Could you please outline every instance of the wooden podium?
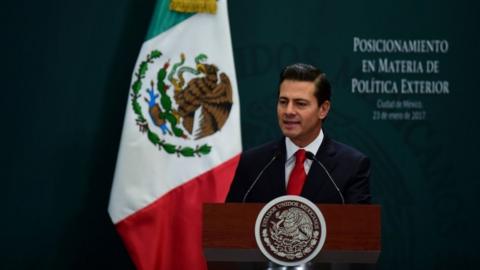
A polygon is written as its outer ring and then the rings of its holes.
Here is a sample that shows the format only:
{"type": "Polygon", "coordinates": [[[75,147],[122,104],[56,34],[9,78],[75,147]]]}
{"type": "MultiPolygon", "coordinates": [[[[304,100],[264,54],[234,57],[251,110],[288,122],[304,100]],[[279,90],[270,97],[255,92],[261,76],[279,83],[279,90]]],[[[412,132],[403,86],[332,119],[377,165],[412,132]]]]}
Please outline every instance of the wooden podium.
{"type": "MultiPolygon", "coordinates": [[[[326,222],[327,232],[325,243],[319,255],[312,261],[331,263],[360,263],[365,264],[376,263],[381,249],[381,243],[380,238],[381,232],[380,205],[346,205],[318,204],[326,222]]],[[[255,222],[258,214],[264,205],[255,203],[228,203],[224,204],[204,204],[203,211],[203,248],[207,262],[266,262],[267,260],[257,247],[254,232],[255,222]]]]}

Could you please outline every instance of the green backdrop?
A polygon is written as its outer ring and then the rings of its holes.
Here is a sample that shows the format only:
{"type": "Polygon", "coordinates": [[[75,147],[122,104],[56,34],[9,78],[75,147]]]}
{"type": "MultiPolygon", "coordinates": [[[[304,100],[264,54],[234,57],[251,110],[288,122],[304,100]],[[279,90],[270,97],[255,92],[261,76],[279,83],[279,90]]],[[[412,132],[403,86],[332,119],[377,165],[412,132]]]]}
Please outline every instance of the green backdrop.
{"type": "MultiPolygon", "coordinates": [[[[474,113],[479,94],[477,85],[480,41],[479,34],[479,3],[470,0],[448,1],[313,1],[250,1],[230,0],[230,21],[241,103],[242,136],[245,149],[279,137],[275,113],[278,73],[283,65],[299,61],[312,63],[325,71],[333,84],[333,108],[324,129],[329,136],[360,149],[371,157],[373,163],[372,190],[376,202],[382,205],[382,251],[379,263],[380,269],[477,269],[480,261],[479,238],[476,228],[480,226],[477,192],[480,188],[477,161],[479,126],[474,113]],[[444,85],[448,82],[448,93],[402,93],[402,80],[444,85]],[[394,43],[423,43],[438,40],[448,44],[447,51],[430,50],[417,44],[413,51],[389,46],[394,43]],[[407,70],[407,64],[422,65],[423,70],[407,70]],[[427,71],[427,63],[435,63],[438,69],[427,71]],[[391,91],[391,84],[398,84],[398,92],[391,91]],[[362,81],[363,88],[353,84],[362,81]]],[[[1,109],[3,124],[0,134],[3,148],[0,156],[3,212],[0,224],[0,269],[133,269],[132,264],[111,224],[106,211],[130,80],[138,52],[146,34],[154,1],[31,1],[4,2],[0,11],[2,24],[1,109]]]]}

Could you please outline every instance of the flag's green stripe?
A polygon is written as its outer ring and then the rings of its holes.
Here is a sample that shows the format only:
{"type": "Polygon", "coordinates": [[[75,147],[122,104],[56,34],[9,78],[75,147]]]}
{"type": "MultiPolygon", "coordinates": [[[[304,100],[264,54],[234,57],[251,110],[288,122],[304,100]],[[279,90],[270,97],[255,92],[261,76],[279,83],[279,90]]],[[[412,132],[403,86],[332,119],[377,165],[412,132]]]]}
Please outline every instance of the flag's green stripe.
{"type": "Polygon", "coordinates": [[[177,24],[187,19],[196,13],[182,13],[174,12],[169,10],[169,2],[171,1],[165,0],[158,0],[156,4],[155,11],[153,15],[147,35],[146,40],[148,40],[167,30],[177,24]]]}

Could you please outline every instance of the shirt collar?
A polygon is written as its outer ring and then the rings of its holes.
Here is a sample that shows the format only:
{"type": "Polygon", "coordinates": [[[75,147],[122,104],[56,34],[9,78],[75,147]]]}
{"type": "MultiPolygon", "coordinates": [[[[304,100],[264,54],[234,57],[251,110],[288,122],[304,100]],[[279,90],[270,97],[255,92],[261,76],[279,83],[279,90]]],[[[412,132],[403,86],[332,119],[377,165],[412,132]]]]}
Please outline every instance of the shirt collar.
{"type": "MultiPolygon", "coordinates": [[[[311,143],[305,147],[303,149],[316,155],[317,152],[322,142],[323,142],[324,136],[323,130],[321,129],[318,136],[311,143]]],[[[299,147],[292,142],[290,138],[286,137],[285,139],[286,151],[286,159],[287,161],[291,159],[299,148],[299,147]]]]}

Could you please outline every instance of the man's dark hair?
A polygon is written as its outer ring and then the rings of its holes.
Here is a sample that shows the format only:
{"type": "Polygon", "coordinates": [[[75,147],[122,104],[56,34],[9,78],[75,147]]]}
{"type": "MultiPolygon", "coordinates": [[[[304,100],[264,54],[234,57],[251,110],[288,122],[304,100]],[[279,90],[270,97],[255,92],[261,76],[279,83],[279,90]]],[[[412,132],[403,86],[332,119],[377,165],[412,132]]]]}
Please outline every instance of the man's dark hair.
{"type": "Polygon", "coordinates": [[[330,100],[331,96],[331,86],[326,76],[322,71],[315,67],[311,65],[302,63],[297,63],[285,67],[280,74],[280,79],[279,86],[284,80],[303,81],[313,82],[315,85],[315,92],[314,94],[317,99],[318,105],[319,107],[325,100],[330,100]]]}

